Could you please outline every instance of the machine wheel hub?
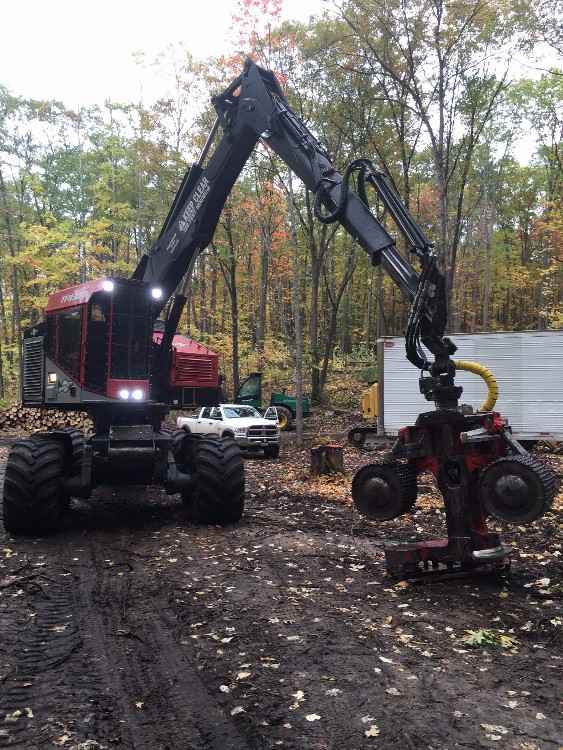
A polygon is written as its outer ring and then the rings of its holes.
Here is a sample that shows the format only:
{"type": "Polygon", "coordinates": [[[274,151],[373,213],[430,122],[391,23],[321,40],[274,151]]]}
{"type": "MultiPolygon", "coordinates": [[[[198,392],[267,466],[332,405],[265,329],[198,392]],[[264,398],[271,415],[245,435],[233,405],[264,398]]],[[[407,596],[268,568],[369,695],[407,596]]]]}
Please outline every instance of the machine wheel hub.
{"type": "Polygon", "coordinates": [[[417,495],[416,478],[416,472],[410,465],[398,464],[371,464],[364,467],[355,475],[352,485],[352,493],[355,506],[361,514],[373,520],[383,521],[395,518],[409,511],[414,504],[417,495]]]}
{"type": "Polygon", "coordinates": [[[531,522],[542,516],[550,507],[556,491],[556,477],[550,468],[528,454],[503,457],[489,464],[482,472],[479,487],[482,503],[489,514],[498,520],[511,523],[526,523],[531,522]]]}

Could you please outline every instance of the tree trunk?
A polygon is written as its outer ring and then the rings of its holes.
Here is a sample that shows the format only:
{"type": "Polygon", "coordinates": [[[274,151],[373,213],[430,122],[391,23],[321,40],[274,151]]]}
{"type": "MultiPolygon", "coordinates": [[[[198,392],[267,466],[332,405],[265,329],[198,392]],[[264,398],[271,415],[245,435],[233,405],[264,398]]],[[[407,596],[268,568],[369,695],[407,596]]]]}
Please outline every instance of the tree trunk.
{"type": "Polygon", "coordinates": [[[303,342],[301,312],[301,279],[299,250],[292,183],[292,174],[289,170],[289,182],[288,206],[290,226],[290,234],[294,252],[293,275],[293,310],[295,333],[295,385],[296,407],[296,441],[298,448],[303,446],[303,417],[302,406],[303,384],[302,374],[303,352],[303,342]]]}
{"type": "Polygon", "coordinates": [[[317,476],[337,473],[344,474],[343,453],[343,447],[338,445],[323,445],[311,448],[310,452],[311,468],[311,476],[317,476]]]}
{"type": "Polygon", "coordinates": [[[260,280],[259,301],[256,331],[256,347],[259,352],[263,354],[266,323],[269,270],[269,262],[271,250],[271,237],[269,232],[269,228],[264,222],[261,226],[260,237],[261,241],[260,272],[260,280]]]}

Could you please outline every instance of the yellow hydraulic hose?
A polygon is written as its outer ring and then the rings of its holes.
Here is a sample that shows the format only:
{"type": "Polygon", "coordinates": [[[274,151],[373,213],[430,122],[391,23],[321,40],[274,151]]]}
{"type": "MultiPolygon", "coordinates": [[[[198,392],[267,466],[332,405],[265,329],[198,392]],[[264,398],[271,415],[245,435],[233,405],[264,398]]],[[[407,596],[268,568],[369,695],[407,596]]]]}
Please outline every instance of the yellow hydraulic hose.
{"type": "Polygon", "coordinates": [[[483,378],[488,388],[488,396],[478,409],[482,412],[491,411],[494,407],[499,395],[499,390],[498,385],[491,371],[487,368],[473,361],[458,360],[454,362],[457,369],[471,372],[478,375],[483,378]]]}

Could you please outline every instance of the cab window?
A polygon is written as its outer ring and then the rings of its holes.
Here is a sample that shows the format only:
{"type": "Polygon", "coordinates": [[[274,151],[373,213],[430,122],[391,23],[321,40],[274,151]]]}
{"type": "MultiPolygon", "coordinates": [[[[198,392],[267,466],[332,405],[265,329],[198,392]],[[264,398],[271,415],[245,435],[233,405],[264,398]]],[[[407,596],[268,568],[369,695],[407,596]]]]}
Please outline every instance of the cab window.
{"type": "Polygon", "coordinates": [[[77,307],[62,311],[58,314],[58,360],[60,365],[69,375],[78,380],[80,376],[80,363],[82,328],[82,307],[77,307]]]}

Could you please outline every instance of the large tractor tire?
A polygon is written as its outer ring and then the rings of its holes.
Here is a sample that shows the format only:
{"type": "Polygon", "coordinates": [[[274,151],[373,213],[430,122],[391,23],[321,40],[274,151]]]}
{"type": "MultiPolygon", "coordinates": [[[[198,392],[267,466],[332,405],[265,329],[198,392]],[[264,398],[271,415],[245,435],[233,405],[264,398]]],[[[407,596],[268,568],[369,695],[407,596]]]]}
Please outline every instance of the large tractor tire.
{"type": "Polygon", "coordinates": [[[190,457],[189,448],[193,439],[192,435],[188,428],[182,428],[174,431],[173,430],[172,437],[171,449],[175,460],[180,468],[188,461],[190,457]]]}
{"type": "Polygon", "coordinates": [[[212,438],[201,438],[195,445],[195,459],[196,477],[195,486],[190,499],[185,498],[189,505],[191,518],[197,523],[226,524],[238,522],[243,515],[245,485],[244,466],[240,448],[233,439],[227,438],[220,440],[212,438]]]}
{"type": "Polygon", "coordinates": [[[67,502],[63,487],[65,456],[64,446],[58,441],[42,436],[20,440],[14,444],[7,460],[3,497],[3,520],[5,529],[12,534],[42,534],[57,530],[67,502]]]}
{"type": "Polygon", "coordinates": [[[292,426],[293,418],[292,412],[287,407],[281,406],[276,406],[278,414],[280,430],[285,431],[290,430],[292,426]]]}
{"type": "MultiPolygon", "coordinates": [[[[73,428],[65,428],[63,431],[68,434],[71,442],[72,452],[69,460],[67,464],[68,468],[66,475],[70,478],[79,475],[82,469],[82,462],[84,454],[85,438],[83,431],[73,428]]],[[[65,495],[64,500],[64,507],[67,508],[70,503],[71,495],[65,495]]]]}

